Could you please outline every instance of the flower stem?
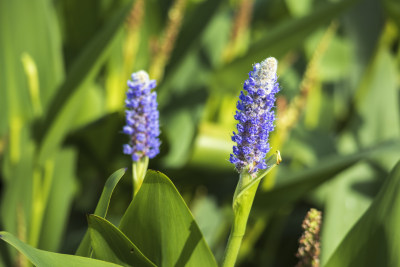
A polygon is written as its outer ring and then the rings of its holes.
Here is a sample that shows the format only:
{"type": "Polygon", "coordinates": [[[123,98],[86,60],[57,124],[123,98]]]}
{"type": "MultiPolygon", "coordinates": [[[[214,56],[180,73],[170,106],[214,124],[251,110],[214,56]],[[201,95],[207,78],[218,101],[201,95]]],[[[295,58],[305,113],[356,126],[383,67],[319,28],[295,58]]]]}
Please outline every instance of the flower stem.
{"type": "Polygon", "coordinates": [[[279,150],[265,161],[268,167],[263,171],[259,171],[256,176],[249,173],[249,169],[245,169],[240,173],[240,177],[233,198],[233,206],[234,218],[222,265],[222,267],[233,267],[237,259],[241,245],[243,237],[245,233],[248,219],[257,189],[263,177],[282,161],[279,150]]]}
{"type": "MultiPolygon", "coordinates": [[[[225,256],[223,262],[222,267],[232,267],[234,266],[239,252],[243,237],[245,233],[248,219],[255,195],[259,184],[261,180],[259,180],[247,189],[245,193],[241,195],[239,201],[234,201],[233,207],[234,211],[234,218],[229,239],[225,253],[225,256]]],[[[251,176],[248,174],[244,175],[242,174],[236,190],[235,195],[247,184],[245,180],[249,179],[249,177],[242,177],[245,176],[251,176]]]]}

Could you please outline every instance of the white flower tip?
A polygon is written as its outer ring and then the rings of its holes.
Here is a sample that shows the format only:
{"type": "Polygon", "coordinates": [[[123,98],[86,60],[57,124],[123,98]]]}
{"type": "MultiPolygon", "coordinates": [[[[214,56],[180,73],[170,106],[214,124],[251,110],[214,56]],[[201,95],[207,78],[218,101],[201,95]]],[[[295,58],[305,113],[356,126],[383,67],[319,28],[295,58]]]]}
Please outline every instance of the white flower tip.
{"type": "Polygon", "coordinates": [[[259,64],[256,64],[255,67],[256,69],[254,73],[256,80],[258,80],[263,85],[268,95],[273,89],[276,81],[277,75],[276,77],[278,61],[273,57],[268,57],[263,61],[259,64]]]}
{"type": "Polygon", "coordinates": [[[267,58],[259,64],[255,64],[257,69],[255,74],[261,78],[259,79],[267,80],[269,81],[275,79],[276,73],[277,73],[277,69],[278,61],[273,57],[269,57],[267,58]]]}
{"type": "Polygon", "coordinates": [[[132,74],[132,78],[133,82],[138,83],[147,83],[149,80],[149,76],[147,72],[143,70],[141,70],[132,74]]]}
{"type": "Polygon", "coordinates": [[[267,57],[262,63],[266,68],[268,73],[275,74],[276,74],[277,70],[278,62],[274,57],[267,57]]]}

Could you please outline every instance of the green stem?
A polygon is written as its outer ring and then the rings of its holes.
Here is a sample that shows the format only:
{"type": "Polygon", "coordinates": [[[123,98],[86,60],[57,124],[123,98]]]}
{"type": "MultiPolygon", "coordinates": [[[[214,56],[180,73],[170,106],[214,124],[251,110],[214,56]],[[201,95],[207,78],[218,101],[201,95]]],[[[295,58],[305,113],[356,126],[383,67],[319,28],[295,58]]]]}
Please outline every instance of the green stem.
{"type": "Polygon", "coordinates": [[[262,178],[277,165],[282,161],[278,150],[274,155],[268,158],[266,163],[269,167],[265,170],[260,172],[254,177],[248,173],[248,169],[243,170],[240,175],[239,181],[234,194],[233,201],[233,206],[234,218],[222,265],[222,267],[232,267],[235,265],[246,229],[248,219],[254,199],[258,187],[262,178]]]}
{"type": "Polygon", "coordinates": [[[223,262],[222,267],[232,267],[235,265],[242,241],[243,237],[245,233],[248,219],[257,189],[261,179],[256,182],[252,184],[253,185],[245,190],[247,192],[241,193],[242,189],[251,182],[251,176],[245,170],[241,175],[238,185],[235,192],[233,207],[234,213],[234,218],[223,262]]]}

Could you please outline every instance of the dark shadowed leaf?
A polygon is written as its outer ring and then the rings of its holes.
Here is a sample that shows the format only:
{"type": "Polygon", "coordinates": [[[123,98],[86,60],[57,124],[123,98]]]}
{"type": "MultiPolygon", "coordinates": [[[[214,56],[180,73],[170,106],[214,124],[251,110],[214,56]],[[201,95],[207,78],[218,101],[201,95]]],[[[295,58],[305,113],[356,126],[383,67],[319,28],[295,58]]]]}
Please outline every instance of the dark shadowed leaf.
{"type": "Polygon", "coordinates": [[[84,86],[87,81],[99,70],[109,50],[110,44],[123,23],[126,17],[129,13],[132,1],[129,1],[110,21],[93,39],[74,63],[64,82],[51,102],[48,110],[47,115],[41,128],[39,137],[42,142],[41,149],[39,155],[39,161],[52,154],[55,146],[59,145],[67,133],[69,127],[78,115],[73,112],[77,110],[80,104],[81,98],[74,93],[79,93],[79,89],[83,87],[88,90],[90,86],[84,86]],[[76,103],[67,103],[74,99],[76,103]]]}
{"type": "MultiPolygon", "coordinates": [[[[127,169],[119,169],[110,176],[107,180],[94,213],[96,215],[105,218],[108,208],[112,194],[117,184],[125,173],[127,169]]],[[[90,237],[88,232],[86,232],[83,239],[80,244],[76,252],[76,255],[85,256],[90,256],[90,237]]]]}

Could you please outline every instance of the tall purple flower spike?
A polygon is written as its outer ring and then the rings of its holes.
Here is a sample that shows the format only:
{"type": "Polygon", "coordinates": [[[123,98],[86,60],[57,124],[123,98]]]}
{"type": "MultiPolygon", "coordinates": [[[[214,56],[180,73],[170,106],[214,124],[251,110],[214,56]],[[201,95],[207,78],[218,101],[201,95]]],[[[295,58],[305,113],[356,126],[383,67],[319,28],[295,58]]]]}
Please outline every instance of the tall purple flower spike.
{"type": "Polygon", "coordinates": [[[265,169],[268,167],[265,161],[266,154],[270,151],[269,140],[269,133],[274,130],[275,113],[273,109],[275,105],[275,95],[279,90],[279,85],[277,82],[277,59],[270,57],[259,63],[253,64],[253,71],[249,71],[249,77],[244,83],[243,89],[248,93],[241,91],[237,105],[237,110],[234,118],[238,120],[237,127],[237,133],[233,132],[232,140],[237,143],[233,148],[233,154],[230,155],[230,162],[234,164],[237,171],[241,172],[246,168],[251,175],[255,173],[260,169],[265,169]]]}
{"type": "Polygon", "coordinates": [[[126,124],[123,128],[123,132],[131,137],[129,143],[123,146],[123,153],[126,154],[131,155],[133,161],[138,161],[143,157],[154,158],[159,152],[160,141],[158,137],[160,133],[159,126],[159,113],[157,107],[157,93],[150,91],[156,87],[156,80],[149,80],[149,76],[146,71],[141,70],[131,75],[132,80],[127,81],[128,86],[127,99],[125,100],[126,108],[126,124]]]}

